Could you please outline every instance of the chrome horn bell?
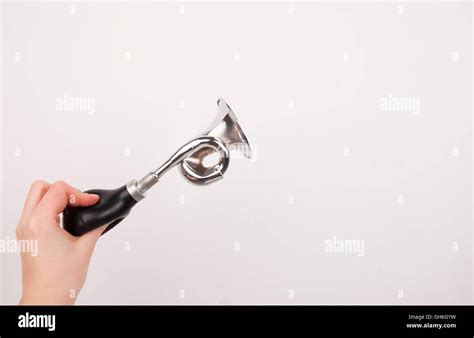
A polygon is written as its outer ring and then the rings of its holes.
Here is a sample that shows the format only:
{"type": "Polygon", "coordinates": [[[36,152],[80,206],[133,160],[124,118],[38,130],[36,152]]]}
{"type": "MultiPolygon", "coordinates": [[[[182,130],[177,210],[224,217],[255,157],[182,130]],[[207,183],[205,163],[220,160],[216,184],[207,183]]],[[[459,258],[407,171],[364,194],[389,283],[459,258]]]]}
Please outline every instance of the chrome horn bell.
{"type": "Polygon", "coordinates": [[[251,147],[234,113],[229,106],[222,98],[217,101],[218,108],[218,112],[215,120],[208,129],[189,142],[184,145],[167,161],[157,169],[151,172],[138,181],[134,180],[127,184],[127,188],[130,194],[138,201],[144,198],[146,191],[156,184],[162,175],[175,166],[180,164],[183,176],[191,182],[200,185],[211,183],[222,178],[229,165],[230,157],[230,151],[235,150],[239,151],[247,158],[251,158],[251,147]],[[219,153],[219,160],[216,164],[209,167],[204,164],[204,159],[212,153],[219,153]]]}

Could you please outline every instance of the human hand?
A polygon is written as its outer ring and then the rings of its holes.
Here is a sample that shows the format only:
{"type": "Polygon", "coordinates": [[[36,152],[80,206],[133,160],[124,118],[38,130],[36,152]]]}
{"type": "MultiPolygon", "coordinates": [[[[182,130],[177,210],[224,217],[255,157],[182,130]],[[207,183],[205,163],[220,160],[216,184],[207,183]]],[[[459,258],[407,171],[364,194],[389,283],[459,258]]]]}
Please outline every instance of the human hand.
{"type": "Polygon", "coordinates": [[[27,252],[21,252],[22,266],[22,297],[19,305],[34,304],[74,304],[77,296],[84,284],[90,260],[97,241],[101,234],[105,230],[106,224],[80,237],[74,237],[60,227],[60,215],[67,205],[80,206],[88,206],[96,204],[99,199],[98,195],[83,193],[64,182],[58,181],[52,185],[43,181],[35,181],[32,185],[26,199],[21,217],[16,229],[17,240],[37,240],[37,255],[34,256],[27,252]]]}

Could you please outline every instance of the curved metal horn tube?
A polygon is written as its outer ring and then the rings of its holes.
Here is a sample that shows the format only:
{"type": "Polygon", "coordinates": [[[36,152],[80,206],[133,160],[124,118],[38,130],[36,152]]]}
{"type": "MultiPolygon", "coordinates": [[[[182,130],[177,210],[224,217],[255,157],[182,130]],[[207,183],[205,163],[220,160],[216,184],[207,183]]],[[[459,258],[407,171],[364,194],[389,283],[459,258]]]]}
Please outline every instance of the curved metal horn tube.
{"type": "Polygon", "coordinates": [[[229,165],[230,151],[230,147],[236,147],[243,152],[245,156],[249,157],[251,152],[250,145],[237,120],[235,115],[229,106],[222,98],[217,101],[218,107],[218,113],[216,118],[209,128],[194,139],[183,146],[161,166],[157,169],[149,173],[139,180],[133,180],[127,184],[127,189],[131,196],[138,202],[145,197],[145,193],[154,185],[158,182],[162,175],[177,165],[181,164],[181,172],[183,176],[191,182],[200,185],[211,183],[222,178],[229,165]],[[218,163],[212,166],[206,166],[203,162],[204,158],[210,154],[215,152],[219,153],[220,158],[218,163]]]}
{"type": "Polygon", "coordinates": [[[229,151],[225,145],[214,137],[208,136],[202,136],[194,139],[183,146],[162,165],[156,170],[149,173],[139,180],[130,182],[127,186],[128,191],[136,200],[140,200],[144,198],[147,191],[158,182],[161,176],[178,164],[182,164],[182,172],[185,177],[192,182],[198,184],[205,184],[210,183],[222,178],[229,165],[229,151]],[[202,162],[204,158],[213,152],[219,152],[220,158],[219,162],[212,167],[208,168],[202,162]],[[186,161],[191,155],[193,160],[186,161]],[[196,159],[200,160],[196,163],[196,159]]]}

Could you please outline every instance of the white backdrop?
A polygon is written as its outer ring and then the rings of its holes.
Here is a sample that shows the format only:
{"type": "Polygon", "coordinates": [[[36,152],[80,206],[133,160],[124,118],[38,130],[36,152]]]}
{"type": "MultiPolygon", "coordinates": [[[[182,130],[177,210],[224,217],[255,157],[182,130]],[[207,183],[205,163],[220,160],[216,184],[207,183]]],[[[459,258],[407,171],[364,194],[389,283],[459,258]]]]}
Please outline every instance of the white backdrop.
{"type": "MultiPolygon", "coordinates": [[[[244,303],[319,304],[459,304],[472,302],[472,102],[472,5],[441,3],[397,4],[375,3],[138,3],[2,3],[2,130],[2,199],[1,238],[13,237],[25,195],[33,179],[64,180],[81,189],[116,188],[158,166],[183,143],[204,129],[214,118],[217,97],[223,96],[233,108],[257,153],[251,161],[233,158],[225,180],[206,187],[192,186],[176,170],[169,172],[124,221],[99,241],[78,304],[240,304],[244,303]],[[358,246],[335,253],[331,246],[353,242],[358,246]]],[[[17,303],[21,289],[20,259],[17,254],[3,253],[1,257],[1,294],[4,305],[17,303]]]]}

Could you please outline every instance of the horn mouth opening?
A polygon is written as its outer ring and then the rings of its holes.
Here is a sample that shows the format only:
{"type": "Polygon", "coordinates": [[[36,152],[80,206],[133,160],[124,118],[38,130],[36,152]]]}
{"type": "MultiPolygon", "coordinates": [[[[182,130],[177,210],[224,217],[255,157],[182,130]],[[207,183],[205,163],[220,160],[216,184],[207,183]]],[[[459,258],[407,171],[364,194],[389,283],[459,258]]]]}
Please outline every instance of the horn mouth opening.
{"type": "Polygon", "coordinates": [[[232,140],[228,143],[231,150],[237,150],[243,154],[247,158],[252,158],[252,149],[249,141],[242,128],[240,123],[237,118],[234,112],[223,98],[219,98],[217,101],[218,109],[218,114],[215,121],[210,129],[212,130],[214,126],[220,123],[223,119],[229,118],[232,122],[232,124],[238,136],[239,141],[232,140]]]}

